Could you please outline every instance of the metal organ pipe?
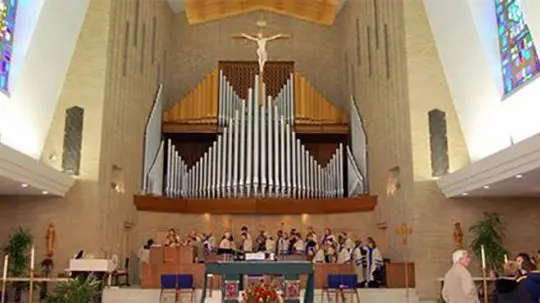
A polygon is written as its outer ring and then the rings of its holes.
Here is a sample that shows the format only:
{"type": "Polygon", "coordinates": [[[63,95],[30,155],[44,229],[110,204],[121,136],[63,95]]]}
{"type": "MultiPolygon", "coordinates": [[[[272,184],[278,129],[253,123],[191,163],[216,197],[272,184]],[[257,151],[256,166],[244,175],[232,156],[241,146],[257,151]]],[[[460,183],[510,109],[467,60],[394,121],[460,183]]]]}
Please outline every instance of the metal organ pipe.
{"type": "Polygon", "coordinates": [[[255,79],[255,89],[249,89],[247,101],[238,97],[224,75],[220,72],[218,122],[223,131],[204,154],[193,166],[188,167],[171,140],[167,140],[166,155],[166,175],[164,187],[166,196],[180,196],[186,198],[260,197],[319,198],[342,197],[345,189],[344,168],[348,166],[350,150],[345,150],[344,145],[340,144],[325,167],[318,163],[298,137],[293,128],[294,112],[294,77],[289,78],[277,98],[273,100],[271,96],[266,96],[264,86],[260,89],[259,77],[255,79]]]}

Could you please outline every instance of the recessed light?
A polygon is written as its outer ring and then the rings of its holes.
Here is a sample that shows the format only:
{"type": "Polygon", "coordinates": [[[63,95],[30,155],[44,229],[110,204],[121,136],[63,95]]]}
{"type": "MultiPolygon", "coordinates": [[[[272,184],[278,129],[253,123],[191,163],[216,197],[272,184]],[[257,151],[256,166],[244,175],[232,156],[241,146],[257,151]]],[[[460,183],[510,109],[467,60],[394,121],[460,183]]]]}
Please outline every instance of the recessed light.
{"type": "Polygon", "coordinates": [[[468,193],[464,192],[466,193],[462,193],[463,196],[468,196],[468,193]]]}
{"type": "Polygon", "coordinates": [[[28,184],[21,184],[21,187],[26,188],[28,187],[28,184]]]}
{"type": "Polygon", "coordinates": [[[523,175],[519,174],[514,177],[520,179],[523,178],[523,175]]]}
{"type": "Polygon", "coordinates": [[[42,194],[46,195],[50,193],[47,191],[42,191],[42,194]]]}
{"type": "Polygon", "coordinates": [[[488,185],[483,186],[484,189],[488,189],[491,187],[488,185]]]}

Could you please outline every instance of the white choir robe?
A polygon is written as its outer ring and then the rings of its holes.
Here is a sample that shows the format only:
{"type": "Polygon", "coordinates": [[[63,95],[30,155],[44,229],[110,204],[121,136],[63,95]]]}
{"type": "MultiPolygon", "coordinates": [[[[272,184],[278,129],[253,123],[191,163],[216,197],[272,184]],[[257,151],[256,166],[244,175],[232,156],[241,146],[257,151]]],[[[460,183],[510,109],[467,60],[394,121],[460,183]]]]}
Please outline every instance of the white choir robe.
{"type": "Polygon", "coordinates": [[[284,238],[280,238],[279,240],[278,238],[278,254],[287,254],[289,247],[289,240],[284,238]]]}
{"type": "Polygon", "coordinates": [[[349,238],[346,238],[344,245],[344,247],[348,249],[350,251],[351,251],[355,248],[355,244],[353,240],[349,238]]]}
{"type": "Polygon", "coordinates": [[[360,283],[364,281],[365,280],[363,267],[364,261],[364,257],[362,254],[362,250],[361,246],[358,246],[353,249],[352,254],[352,258],[355,269],[355,270],[357,277],[357,282],[360,283]]]}
{"type": "Polygon", "coordinates": [[[265,242],[266,251],[271,254],[274,253],[275,253],[275,241],[271,238],[267,238],[265,242]]]}
{"type": "Polygon", "coordinates": [[[325,263],[325,251],[323,249],[319,249],[316,253],[312,261],[314,263],[325,263]]]}
{"type": "Polygon", "coordinates": [[[242,251],[246,253],[249,253],[253,251],[253,243],[250,237],[249,237],[243,241],[242,246],[242,251]]]}
{"type": "Polygon", "coordinates": [[[383,266],[383,258],[378,248],[365,247],[367,252],[366,259],[366,265],[367,263],[366,270],[366,277],[367,281],[373,281],[374,279],[373,273],[379,268],[383,266]]]}
{"type": "Polygon", "coordinates": [[[297,254],[304,254],[305,252],[305,244],[303,240],[298,238],[294,245],[294,249],[297,254]]]}
{"type": "Polygon", "coordinates": [[[339,250],[337,262],[339,264],[343,264],[347,263],[351,260],[351,256],[350,252],[347,248],[343,247],[339,250]]]}

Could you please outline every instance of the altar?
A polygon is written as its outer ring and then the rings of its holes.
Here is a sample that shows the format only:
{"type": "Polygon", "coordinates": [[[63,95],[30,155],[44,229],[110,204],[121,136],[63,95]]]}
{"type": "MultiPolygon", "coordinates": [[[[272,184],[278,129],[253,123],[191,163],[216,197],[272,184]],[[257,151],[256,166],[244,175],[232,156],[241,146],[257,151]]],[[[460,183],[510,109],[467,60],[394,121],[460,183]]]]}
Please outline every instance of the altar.
{"type": "Polygon", "coordinates": [[[303,302],[308,303],[312,303],[314,298],[314,267],[313,263],[304,261],[290,261],[286,262],[264,261],[253,261],[235,262],[219,261],[221,262],[206,263],[204,276],[203,289],[200,303],[204,303],[207,289],[209,276],[214,274],[219,275],[223,278],[223,285],[222,290],[224,302],[229,303],[238,302],[239,294],[241,290],[241,285],[244,275],[252,275],[256,276],[269,275],[280,275],[284,276],[284,291],[283,296],[284,302],[293,303],[300,302],[300,290],[301,286],[300,279],[300,275],[307,275],[307,278],[303,302]]]}

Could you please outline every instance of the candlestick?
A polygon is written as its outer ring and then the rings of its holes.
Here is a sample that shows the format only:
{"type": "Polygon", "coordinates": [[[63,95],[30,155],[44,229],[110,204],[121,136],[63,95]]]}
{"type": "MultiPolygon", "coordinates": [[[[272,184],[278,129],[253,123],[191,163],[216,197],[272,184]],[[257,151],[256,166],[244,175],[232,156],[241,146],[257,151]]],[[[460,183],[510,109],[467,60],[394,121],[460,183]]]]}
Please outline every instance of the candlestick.
{"type": "Polygon", "coordinates": [[[505,265],[507,262],[508,264],[508,257],[505,253],[504,258],[505,265]]]}
{"type": "Polygon", "coordinates": [[[484,247],[485,246],[481,245],[481,254],[482,268],[484,269],[486,268],[486,264],[485,253],[484,247]]]}
{"type": "Polygon", "coordinates": [[[35,249],[33,245],[31,249],[31,254],[30,269],[32,270],[34,269],[35,255],[35,249]]]}
{"type": "Polygon", "coordinates": [[[9,256],[7,255],[5,255],[4,260],[3,274],[2,277],[4,280],[4,284],[7,277],[8,264],[9,256]]]}

